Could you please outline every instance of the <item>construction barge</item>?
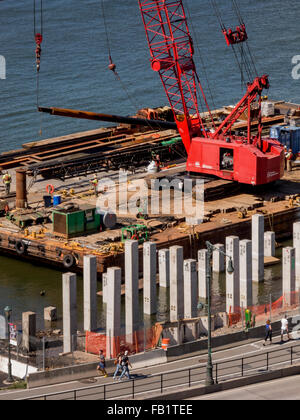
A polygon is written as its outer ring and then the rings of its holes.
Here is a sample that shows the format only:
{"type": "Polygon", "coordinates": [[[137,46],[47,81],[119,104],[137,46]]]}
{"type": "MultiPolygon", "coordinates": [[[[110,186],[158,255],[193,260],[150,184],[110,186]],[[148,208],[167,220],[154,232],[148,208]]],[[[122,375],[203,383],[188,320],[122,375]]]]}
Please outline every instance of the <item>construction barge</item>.
{"type": "MultiPolygon", "coordinates": [[[[115,177],[118,170],[124,169],[130,172],[128,184],[135,180],[147,180],[163,178],[171,179],[189,177],[185,165],[186,154],[176,128],[167,126],[159,127],[122,124],[117,126],[24,144],[21,149],[0,154],[0,165],[3,170],[8,170],[14,176],[15,170],[23,187],[16,186],[17,196],[13,193],[9,196],[1,195],[0,252],[25,261],[54,266],[62,271],[82,272],[84,255],[97,255],[99,278],[111,266],[124,267],[124,242],[136,236],[127,234],[133,226],[144,226],[137,238],[140,242],[140,256],[142,268],[142,243],[147,240],[155,241],[158,250],[175,245],[184,246],[185,258],[196,258],[198,250],[204,248],[207,240],[214,243],[224,243],[227,236],[236,235],[243,239],[251,236],[251,216],[258,212],[265,215],[265,226],[276,233],[277,241],[291,238],[293,222],[300,220],[300,179],[296,164],[292,173],[285,173],[284,178],[273,185],[260,189],[244,189],[238,183],[207,176],[203,177],[205,184],[205,207],[203,224],[189,224],[185,213],[175,217],[172,213],[157,215],[146,214],[128,215],[120,214],[118,207],[115,215],[116,219],[113,225],[108,224],[109,210],[105,210],[101,216],[96,213],[97,201],[90,183],[90,175],[97,173],[98,178],[115,177]],[[145,167],[159,155],[160,172],[149,175],[145,167]],[[51,204],[45,202],[46,188],[53,187],[51,204]],[[71,233],[66,231],[71,223],[77,226],[71,233]],[[53,203],[53,195],[60,197],[59,204],[53,203]]],[[[298,112],[299,105],[276,102],[274,106],[274,115],[264,117],[262,121],[265,136],[273,125],[286,124],[290,115],[298,112]]],[[[219,123],[230,110],[223,108],[212,113],[219,123]]],[[[247,128],[247,122],[241,118],[233,128],[238,132],[247,128]]],[[[253,131],[256,123],[254,118],[253,131]]]]}
{"type": "MultiPolygon", "coordinates": [[[[34,177],[40,175],[46,179],[65,179],[87,174],[121,168],[134,171],[136,167],[146,165],[154,154],[159,154],[161,161],[167,163],[179,158],[186,159],[186,152],[182,142],[178,137],[179,133],[170,108],[166,107],[153,110],[158,120],[150,120],[144,117],[152,112],[148,109],[138,111],[136,116],[129,118],[100,114],[93,114],[93,118],[117,122],[126,121],[117,126],[89,131],[35,142],[24,143],[21,149],[5,152],[0,155],[0,167],[3,171],[20,167],[25,168],[28,174],[34,177]],[[174,138],[178,141],[167,142],[174,138]]],[[[268,102],[273,104],[273,115],[263,117],[263,134],[270,135],[270,126],[290,124],[292,118],[298,118],[296,113],[300,113],[298,105],[281,101],[277,102],[268,102]]],[[[80,118],[92,118],[89,113],[43,108],[54,115],[68,116],[80,115],[80,118]]],[[[216,127],[222,122],[231,111],[233,107],[225,107],[212,112],[216,127]]],[[[247,114],[243,114],[233,127],[233,131],[239,136],[247,130],[247,114]]],[[[254,118],[251,122],[253,133],[257,130],[258,120],[254,118]]],[[[209,118],[206,112],[201,115],[206,125],[209,126],[209,118]]]]}

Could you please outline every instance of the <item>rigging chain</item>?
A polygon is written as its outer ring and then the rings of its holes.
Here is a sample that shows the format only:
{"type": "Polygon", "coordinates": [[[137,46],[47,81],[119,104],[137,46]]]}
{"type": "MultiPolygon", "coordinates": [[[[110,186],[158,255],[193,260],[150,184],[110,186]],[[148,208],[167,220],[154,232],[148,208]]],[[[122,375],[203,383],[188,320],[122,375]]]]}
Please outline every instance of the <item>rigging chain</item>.
{"type": "MultiPolygon", "coordinates": [[[[36,100],[37,110],[39,107],[39,77],[41,58],[42,50],[41,46],[43,39],[43,0],[40,0],[40,21],[39,30],[36,28],[38,28],[37,5],[37,0],[34,0],[34,5],[33,3],[34,11],[34,37],[36,45],[36,51],[35,49],[36,59],[36,68],[37,72],[36,83],[36,100]]],[[[41,137],[42,134],[42,116],[40,113],[40,129],[39,133],[41,137]]]]}

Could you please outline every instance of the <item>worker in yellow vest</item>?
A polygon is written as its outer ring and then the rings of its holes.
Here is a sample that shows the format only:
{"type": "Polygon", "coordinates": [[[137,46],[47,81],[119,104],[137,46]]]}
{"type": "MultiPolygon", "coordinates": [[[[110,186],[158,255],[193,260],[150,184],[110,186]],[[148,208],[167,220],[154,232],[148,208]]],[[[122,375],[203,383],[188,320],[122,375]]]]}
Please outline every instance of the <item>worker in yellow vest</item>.
{"type": "Polygon", "coordinates": [[[293,158],[294,158],[293,154],[292,149],[289,149],[289,151],[286,156],[287,164],[287,168],[288,172],[291,172],[293,168],[293,158]]]}
{"type": "Polygon", "coordinates": [[[12,179],[10,174],[6,171],[5,171],[2,179],[5,187],[6,193],[6,195],[9,195],[11,186],[11,183],[12,179]]]}
{"type": "Polygon", "coordinates": [[[97,196],[98,198],[98,181],[96,173],[91,181],[90,181],[94,188],[96,198],[97,196]]]}

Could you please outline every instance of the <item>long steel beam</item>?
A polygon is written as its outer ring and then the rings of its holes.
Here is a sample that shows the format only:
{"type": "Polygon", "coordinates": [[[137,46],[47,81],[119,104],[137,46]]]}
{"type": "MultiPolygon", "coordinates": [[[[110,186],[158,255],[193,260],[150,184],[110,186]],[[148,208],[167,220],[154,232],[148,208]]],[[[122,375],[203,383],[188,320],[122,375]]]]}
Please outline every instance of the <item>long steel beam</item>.
{"type": "Polygon", "coordinates": [[[158,120],[140,119],[142,118],[126,117],[99,113],[95,113],[86,111],[66,109],[51,107],[38,107],[39,112],[47,113],[52,115],[75,118],[109,122],[145,126],[149,127],[151,129],[172,129],[177,130],[177,126],[175,122],[170,122],[158,120]]]}

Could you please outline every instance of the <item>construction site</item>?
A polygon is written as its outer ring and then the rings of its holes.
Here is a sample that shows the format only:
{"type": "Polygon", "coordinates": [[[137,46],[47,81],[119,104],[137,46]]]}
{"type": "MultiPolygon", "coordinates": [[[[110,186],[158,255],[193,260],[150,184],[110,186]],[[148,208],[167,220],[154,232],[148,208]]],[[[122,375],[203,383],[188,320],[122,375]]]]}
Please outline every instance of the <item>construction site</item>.
{"type": "MultiPolygon", "coordinates": [[[[193,58],[194,50],[183,0],[169,2],[140,0],[139,4],[150,52],[152,69],[160,76],[168,101],[168,106],[141,109],[135,115],[123,116],[38,105],[38,111],[52,118],[72,118],[100,121],[98,129],[22,144],[21,149],[4,151],[0,156],[3,185],[0,194],[0,253],[16,259],[52,267],[62,273],[63,305],[63,331],[55,332],[56,308],[46,308],[44,331],[36,331],[36,311],[23,313],[21,339],[14,349],[22,363],[32,363],[32,385],[56,378],[38,376],[56,368],[95,361],[101,346],[107,359],[111,360],[126,349],[133,356],[160,348],[167,353],[173,347],[183,350],[184,343],[197,343],[203,347],[212,336],[216,339],[263,325],[269,316],[275,322],[285,313],[294,314],[299,306],[300,278],[300,104],[272,100],[265,95],[270,82],[267,75],[258,76],[251,55],[242,55],[249,79],[245,86],[246,93],[238,103],[210,110],[198,76],[193,58]],[[280,274],[278,293],[262,304],[252,290],[264,286],[266,268],[276,266],[280,274]],[[78,332],[76,300],[77,274],[84,275],[84,327],[78,332]],[[157,294],[160,287],[166,291],[166,321],[157,322],[157,294]],[[214,304],[219,297],[212,294],[212,275],[217,275],[222,293],[219,304],[214,304]],[[97,307],[101,299],[106,325],[97,324],[97,307]],[[42,340],[47,336],[54,346],[47,356],[42,340]],[[125,324],[121,323],[121,299],[125,300],[125,324]],[[200,102],[205,104],[205,111],[200,111],[200,102]],[[101,127],[101,120],[112,126],[101,127]],[[143,309],[138,303],[142,294],[143,309]]],[[[247,43],[248,36],[244,21],[236,29],[222,28],[226,43],[238,53],[241,45],[247,43]]],[[[40,72],[42,38],[38,32],[35,37],[37,68],[40,72]]],[[[109,70],[116,74],[116,68],[110,56],[109,70]]]]}

